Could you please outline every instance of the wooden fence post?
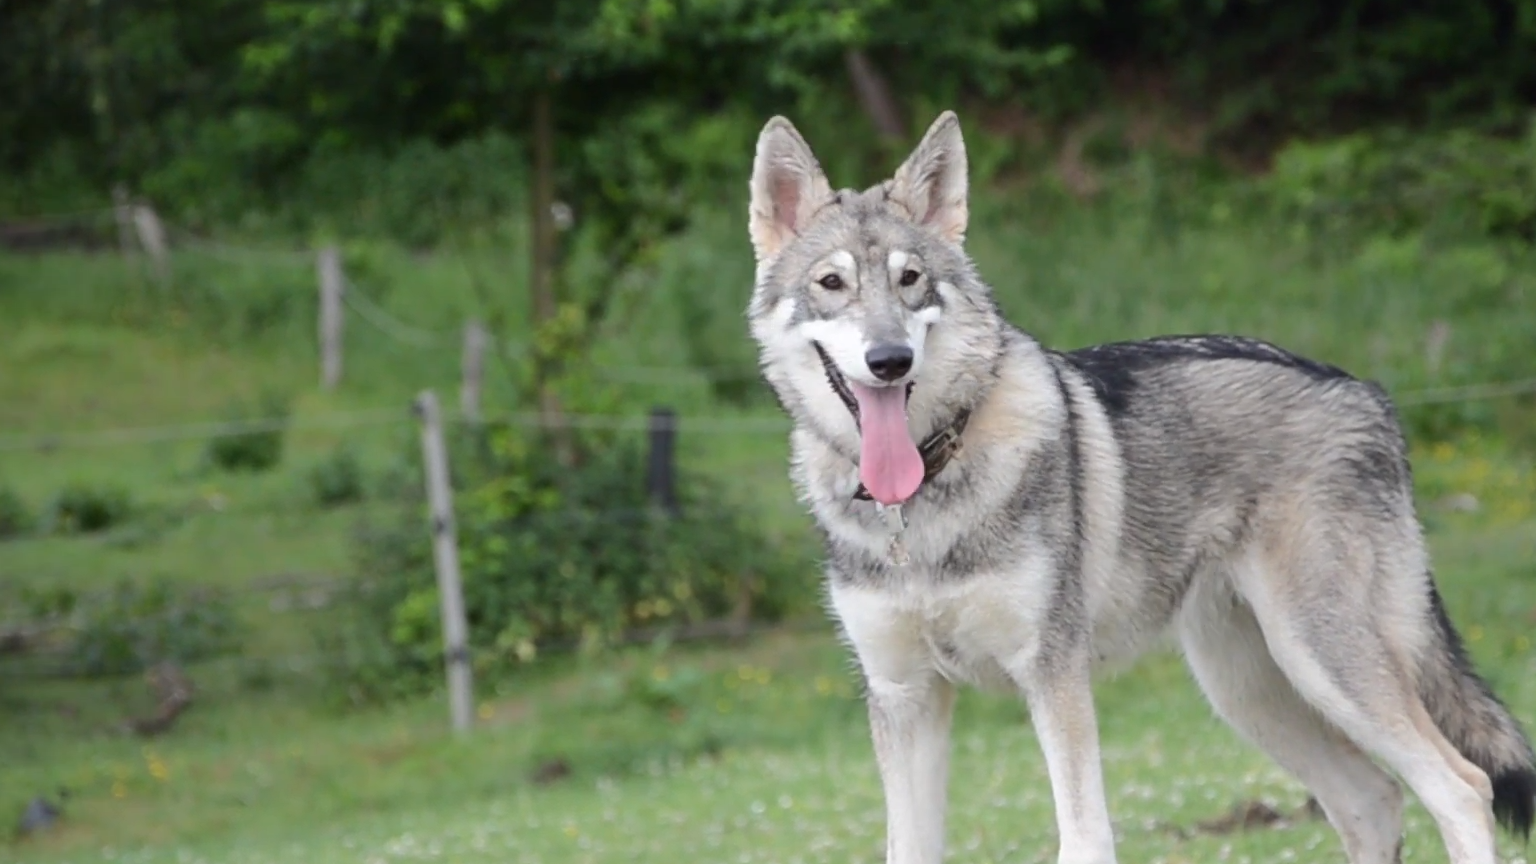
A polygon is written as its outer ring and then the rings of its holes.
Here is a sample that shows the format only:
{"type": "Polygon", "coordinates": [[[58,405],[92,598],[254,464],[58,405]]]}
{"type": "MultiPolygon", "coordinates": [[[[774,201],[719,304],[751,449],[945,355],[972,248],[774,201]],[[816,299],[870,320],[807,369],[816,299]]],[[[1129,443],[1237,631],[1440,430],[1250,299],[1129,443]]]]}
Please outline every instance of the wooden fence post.
{"type": "Polygon", "coordinates": [[[140,245],[148,253],[155,271],[156,279],[163,286],[168,284],[170,275],[168,241],[163,224],[152,207],[146,204],[139,204],[132,207],[132,214],[140,245]]]}
{"type": "Polygon", "coordinates": [[[328,390],[334,389],[341,379],[343,366],[342,342],[344,321],[343,307],[344,278],[339,250],[334,246],[327,246],[318,251],[317,268],[320,296],[318,326],[322,386],[328,390]]]}
{"type": "Polygon", "coordinates": [[[669,408],[653,408],[648,419],[649,441],[649,453],[647,477],[647,491],[653,503],[663,508],[672,515],[676,515],[679,510],[675,485],[675,461],[676,419],[675,412],[669,408]]]}
{"type": "Polygon", "coordinates": [[[480,322],[472,319],[466,323],[463,335],[463,351],[461,361],[461,377],[460,404],[461,412],[468,423],[479,424],[481,417],[481,397],[484,354],[487,340],[487,332],[480,322]]]}
{"type": "Polygon", "coordinates": [[[462,596],[455,524],[447,458],[437,397],[432,390],[419,393],[414,406],[422,424],[422,441],[427,491],[431,510],[431,523],[445,653],[445,662],[453,728],[460,733],[470,728],[473,716],[472,672],[468,646],[466,617],[462,596]]]}

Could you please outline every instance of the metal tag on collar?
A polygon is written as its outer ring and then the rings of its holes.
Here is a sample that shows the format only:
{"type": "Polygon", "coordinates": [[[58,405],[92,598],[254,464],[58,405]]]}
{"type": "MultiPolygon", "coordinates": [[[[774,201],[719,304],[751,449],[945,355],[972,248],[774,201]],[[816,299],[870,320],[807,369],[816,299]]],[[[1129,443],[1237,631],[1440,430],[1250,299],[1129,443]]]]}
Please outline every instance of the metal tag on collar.
{"type": "Polygon", "coordinates": [[[883,518],[888,529],[894,534],[898,534],[905,530],[907,524],[901,504],[885,505],[877,502],[876,506],[877,510],[883,518]]]}
{"type": "Polygon", "coordinates": [[[887,551],[887,558],[893,566],[904,567],[910,563],[910,555],[902,539],[902,535],[907,525],[902,505],[881,505],[877,503],[877,509],[883,517],[891,533],[887,551]]]}

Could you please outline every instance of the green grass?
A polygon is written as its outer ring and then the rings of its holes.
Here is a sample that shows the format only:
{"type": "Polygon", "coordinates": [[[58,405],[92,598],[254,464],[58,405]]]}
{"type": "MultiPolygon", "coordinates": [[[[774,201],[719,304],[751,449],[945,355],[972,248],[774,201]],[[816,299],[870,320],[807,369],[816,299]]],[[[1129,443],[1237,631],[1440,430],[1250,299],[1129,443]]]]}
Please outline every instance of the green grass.
{"type": "MultiPolygon", "coordinates": [[[[56,834],[0,851],[15,861],[97,861],[110,846],[121,860],[234,862],[404,860],[431,854],[455,861],[877,861],[883,829],[880,789],[845,653],[825,634],[766,636],[743,646],[635,649],[595,660],[566,659],[485,688],[478,727],[465,739],[448,732],[445,705],[437,698],[333,718],[304,705],[216,683],[173,735],[147,745],[96,731],[117,705],[85,704],[77,687],[54,685],[7,698],[7,784],[0,802],[18,802],[23,789],[74,788],[68,818],[56,834]],[[554,757],[568,760],[572,774],[547,786],[531,782],[530,773],[554,757]]],[[[1175,835],[1250,799],[1296,809],[1305,797],[1300,787],[1215,720],[1174,656],[1157,654],[1097,686],[1109,793],[1124,862],[1208,861],[1229,847],[1228,860],[1339,860],[1337,841],[1325,824],[1311,822],[1231,836],[1175,835]]],[[[966,692],[956,722],[951,845],[958,862],[1055,860],[1049,788],[1023,709],[1012,697],[966,692]]],[[[1450,611],[1468,636],[1478,665],[1521,717],[1536,717],[1536,675],[1529,644],[1529,616],[1536,607],[1536,521],[1493,528],[1466,524],[1432,538],[1450,611]]],[[[1415,802],[1409,815],[1411,861],[1444,861],[1431,822],[1415,802]]]]}
{"type": "MultiPolygon", "coordinates": [[[[142,681],[33,681],[0,656],[0,826],[34,794],[69,785],[68,817],[53,835],[0,847],[0,861],[140,861],[384,861],[436,856],[455,861],[878,861],[883,807],[845,653],[826,635],[780,635],[748,643],[552,660],[509,678],[481,681],[484,722],[467,740],[449,735],[440,698],[341,712],[315,652],[334,610],[293,611],[273,592],[246,591],[236,606],[249,630],[245,655],[195,668],[199,701],[168,737],[147,743],[110,730],[150,701],[142,681]],[[527,775],[555,756],[570,760],[573,776],[546,787],[527,775]]],[[[0,481],[38,513],[70,482],[121,486],[132,496],[133,517],[104,535],[0,541],[0,623],[15,615],[25,589],[100,590],[127,576],[246,589],[278,576],[343,576],[353,569],[352,527],[382,505],[378,497],[327,510],[314,501],[306,475],[344,442],[358,454],[370,494],[418,447],[406,404],[424,386],[455,404],[459,326],[468,314],[503,322],[508,351],[491,359],[487,410],[527,410],[511,397],[527,304],[520,287],[526,264],[516,247],[478,245],[423,257],[376,245],[349,250],[356,285],[396,318],[440,338],[426,348],[398,341],[349,312],[346,379],[335,394],[316,388],[313,263],[303,256],[192,251],[177,257],[176,284],[166,294],[111,255],[0,256],[0,481]],[[277,471],[227,474],[205,466],[203,439],[22,448],[36,436],[222,420],[268,391],[291,396],[294,421],[277,471]],[[337,412],[399,410],[398,420],[338,429],[317,425],[337,412]]],[[[1536,272],[1522,254],[1473,243],[1447,247],[1380,238],[1327,256],[1280,225],[1199,196],[1168,212],[1132,189],[1107,206],[1081,207],[1036,197],[982,196],[975,204],[970,246],[1012,320],[1057,348],[1169,332],[1226,331],[1258,336],[1382,381],[1392,390],[1536,377],[1536,272]],[[1441,319],[1451,326],[1442,364],[1428,362],[1425,335],[1441,319]]],[[[1416,438],[1415,475],[1448,604],[1490,678],[1524,720],[1536,720],[1529,617],[1536,604],[1536,411],[1528,398],[1404,410],[1416,438]],[[1441,502],[1470,493],[1479,512],[1450,512],[1441,502]]],[[[1225,860],[1338,860],[1334,835],[1316,822],[1244,836],[1177,839],[1164,823],[1188,827],[1253,796],[1298,805],[1304,793],[1215,722],[1174,658],[1157,655],[1099,686],[1109,788],[1124,862],[1225,860]]],[[[699,370],[660,382],[648,370],[694,366],[752,371],[742,315],[752,271],[738,213],[709,213],[629,283],[593,361],[567,396],[571,411],[634,415],[664,403],[687,417],[778,418],[770,400],[723,404],[699,370]]],[[[1040,756],[1014,699],[966,695],[957,726],[951,861],[1053,861],[1054,831],[1040,756]]],[[[680,461],[722,480],[786,544],[814,542],[785,477],[787,446],[782,431],[712,434],[683,426],[680,461]]],[[[1411,860],[1442,860],[1429,820],[1412,810],[1411,860]]]]}

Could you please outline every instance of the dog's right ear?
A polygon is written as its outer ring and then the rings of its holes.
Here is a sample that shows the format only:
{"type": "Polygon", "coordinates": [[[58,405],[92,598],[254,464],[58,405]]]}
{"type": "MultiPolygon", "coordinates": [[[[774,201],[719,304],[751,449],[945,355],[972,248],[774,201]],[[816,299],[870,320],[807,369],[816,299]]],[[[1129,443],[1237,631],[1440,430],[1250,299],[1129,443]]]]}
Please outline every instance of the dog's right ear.
{"type": "Polygon", "coordinates": [[[814,212],[832,196],[832,190],[809,146],[791,123],[781,116],[775,116],[767,122],[759,136],[750,186],[749,232],[759,263],[776,256],[805,226],[814,212]]]}

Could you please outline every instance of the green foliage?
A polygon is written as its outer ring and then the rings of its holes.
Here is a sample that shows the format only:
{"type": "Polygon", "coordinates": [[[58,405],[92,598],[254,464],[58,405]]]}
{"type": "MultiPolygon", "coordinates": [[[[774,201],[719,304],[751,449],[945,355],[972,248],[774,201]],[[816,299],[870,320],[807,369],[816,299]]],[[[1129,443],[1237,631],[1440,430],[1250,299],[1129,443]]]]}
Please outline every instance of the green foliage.
{"type": "Polygon", "coordinates": [[[1465,129],[1431,136],[1394,131],[1358,134],[1322,141],[1291,144],[1278,155],[1274,171],[1264,184],[1286,213],[1317,238],[1359,237],[1376,231],[1399,237],[1420,232],[1442,238],[1482,237],[1528,243],[1536,240],[1536,127],[1534,123],[1523,137],[1508,138],[1483,135],[1465,129]]]}
{"type": "MultiPolygon", "coordinates": [[[[620,308],[652,279],[664,241],[686,229],[700,206],[735,201],[756,132],[770,113],[793,113],[842,183],[871,182],[889,154],[852,84],[855,61],[870,61],[895,97],[896,123],[916,132],[941,106],[966,108],[977,182],[1015,161],[1022,147],[984,130],[1005,127],[1047,153],[1054,123],[1115,100],[1199,117],[1200,138],[1260,157],[1291,136],[1396,122],[1412,130],[1475,121],[1480,128],[1506,132],[1518,121],[1536,77],[1536,3],[1402,5],[1376,0],[1266,4],[1163,0],[1105,8],[1087,0],[1019,0],[989,4],[691,0],[687,2],[448,0],[358,0],[349,3],[288,0],[174,0],[149,8],[29,3],[0,8],[8,49],[0,60],[0,91],[17,95],[0,108],[0,127],[15,132],[0,143],[0,212],[26,214],[46,206],[98,206],[117,181],[148,197],[180,227],[332,238],[387,237],[416,248],[440,245],[474,227],[509,224],[525,207],[533,105],[553,106],[554,197],[575,215],[559,243],[555,293],[575,310],[559,326],[570,344],[558,359],[535,353],[536,378],[560,363],[579,365],[620,308]]],[[[1346,141],[1282,159],[1282,183],[1317,234],[1330,237],[1330,223],[1358,217],[1411,226],[1469,220],[1494,237],[1530,238],[1536,230],[1530,146],[1467,134],[1422,146],[1346,141]]],[[[183,271],[178,263],[174,307],[241,336],[266,332],[301,308],[312,276],[299,267],[281,281],[183,271]]],[[[680,306],[693,363],[726,370],[715,395],[742,404],[761,392],[730,350],[706,334],[721,317],[716,305],[680,306]]],[[[1102,134],[1087,141],[1089,160],[1127,161],[1124,147],[1102,134]]]]}
{"type": "Polygon", "coordinates": [[[719,208],[703,213],[685,243],[674,244],[659,265],[656,282],[667,286],[666,297],[676,314],[675,328],[684,349],[683,360],[709,377],[712,395],[723,403],[739,405],[765,404],[771,401],[771,393],[759,377],[755,347],[745,332],[743,295],[728,286],[747,286],[753,282],[753,265],[740,224],[719,208]]]}
{"type": "Polygon", "coordinates": [[[289,417],[289,406],[286,399],[274,394],[265,394],[253,404],[237,404],[226,415],[227,422],[235,426],[235,431],[209,439],[205,452],[205,462],[219,470],[261,472],[274,468],[282,460],[284,439],[289,417]]]}
{"type": "Polygon", "coordinates": [[[232,266],[228,260],[179,256],[174,260],[177,274],[172,296],[165,298],[159,307],[162,314],[181,318],[208,333],[233,341],[247,341],[275,334],[292,338],[294,330],[288,327],[302,318],[307,323],[313,322],[314,266],[308,258],[291,259],[281,268],[259,269],[248,266],[232,266]]]}
{"type": "MultiPolygon", "coordinates": [[[[749,608],[752,616],[772,620],[803,590],[809,565],[774,545],[734,502],[703,477],[685,473],[679,481],[680,515],[671,516],[647,501],[645,452],[628,441],[606,437],[582,439],[580,465],[564,469],[551,458],[547,443],[516,428],[500,427],[488,431],[482,463],[455,478],[460,560],[472,646],[481,665],[526,663],[548,648],[598,648],[635,629],[667,628],[724,617],[749,608]]],[[[355,598],[362,626],[371,630],[371,646],[351,648],[354,657],[370,656],[376,681],[399,680],[401,670],[433,673],[440,668],[442,644],[429,528],[417,484],[406,484],[406,506],[397,525],[367,528],[359,536],[360,572],[369,583],[355,598]]],[[[455,453],[476,452],[463,445],[455,453]]]]}
{"type": "Polygon", "coordinates": [[[21,497],[10,485],[0,485],[0,540],[15,538],[29,532],[34,526],[34,517],[21,497]]]}
{"type": "MultiPolygon", "coordinates": [[[[1529,353],[1513,346],[1531,337],[1512,310],[1528,306],[1536,284],[1530,277],[1536,238],[1536,125],[1523,137],[1495,137],[1459,130],[1433,135],[1386,131],[1290,145],[1279,154],[1273,172],[1256,184],[1264,201],[1311,251],[1344,267],[1359,284],[1404,285],[1410,278],[1435,287],[1426,298],[1442,323],[1457,320],[1460,339],[1480,333],[1481,345],[1476,354],[1450,351],[1443,362],[1428,362],[1394,370],[1399,379],[1420,387],[1441,388],[1529,378],[1529,353]]],[[[1405,405],[1400,413],[1411,438],[1425,442],[1447,441],[1472,431],[1495,435],[1529,426],[1518,400],[1495,401],[1452,398],[1439,403],[1405,405]]]]}
{"type": "Polygon", "coordinates": [[[294,119],[264,106],[250,105],[207,116],[179,112],[168,115],[157,133],[165,138],[159,145],[165,151],[143,169],[136,191],[162,206],[181,223],[200,227],[212,224],[235,225],[257,216],[266,203],[259,195],[265,180],[268,187],[287,175],[295,158],[303,152],[302,129],[294,119]],[[248,178],[244,183],[232,183],[230,178],[248,178]]]}
{"type": "Polygon", "coordinates": [[[279,200],[284,213],[283,221],[297,231],[349,236],[388,237],[415,248],[439,245],[454,224],[488,225],[523,207],[526,171],[521,145],[496,129],[443,146],[418,138],[389,153],[338,146],[319,148],[305,163],[299,176],[281,190],[279,200]]]}
{"type": "MultiPolygon", "coordinates": [[[[104,6],[82,3],[7,4],[0,12],[0,32],[6,33],[6,50],[0,53],[0,88],[10,95],[0,105],[0,165],[12,169],[35,165],[38,157],[68,159],[97,184],[163,167],[178,159],[191,131],[252,108],[253,94],[240,69],[240,45],[260,31],[262,4],[243,0],[174,0],[149,6],[104,6]]],[[[224,166],[257,173],[274,168],[276,159],[224,166]]]]}
{"type": "Polygon", "coordinates": [[[361,0],[351,3],[280,0],[176,0],[151,7],[95,7],[80,3],[12,4],[0,11],[8,49],[0,63],[0,89],[15,96],[0,107],[0,127],[13,131],[0,146],[0,164],[30,173],[54,162],[89,176],[99,192],[108,180],[126,179],[194,214],[241,215],[250,199],[228,193],[236,176],[267,192],[291,179],[312,154],[392,153],[416,140],[447,143],[525,126],[530,94],[549,87],[561,92],[558,124],[579,151],[587,142],[624,140],[615,119],[662,104],[691,115],[810,107],[837,92],[848,103],[844,52],[860,50],[882,67],[905,102],[953,102],[969,95],[1023,101],[1031,112],[1080,111],[1106,90],[1140,78],[1171,95],[1209,106],[1218,132],[1234,143],[1393,117],[1418,125],[1475,117],[1506,123],[1522,110],[1536,70],[1536,8],[1527,0],[1492,5],[1437,2],[1414,8],[1379,0],[1266,4],[1173,0],[1127,4],[1106,15],[1101,2],[1032,0],[977,5],[869,0],[831,5],[813,1],[636,3],[623,0],[517,3],[502,0],[361,0]]]}
{"type": "Polygon", "coordinates": [[[133,674],[165,660],[188,663],[237,652],[241,637],[230,601],[220,593],[201,589],[190,590],[174,587],[169,582],[124,580],[103,594],[53,599],[53,606],[68,613],[74,634],[65,655],[66,666],[79,675],[98,676],[133,674]]]}
{"type": "Polygon", "coordinates": [[[360,501],[364,496],[362,468],[355,451],[344,445],[335,450],[323,461],[312,467],[308,475],[309,484],[315,501],[322,507],[334,507],[360,501]]]}
{"type": "Polygon", "coordinates": [[[47,522],[51,531],[62,533],[98,533],[117,527],[129,519],[133,510],[130,496],[127,490],[117,485],[75,482],[66,486],[55,496],[48,509],[47,522]]]}

